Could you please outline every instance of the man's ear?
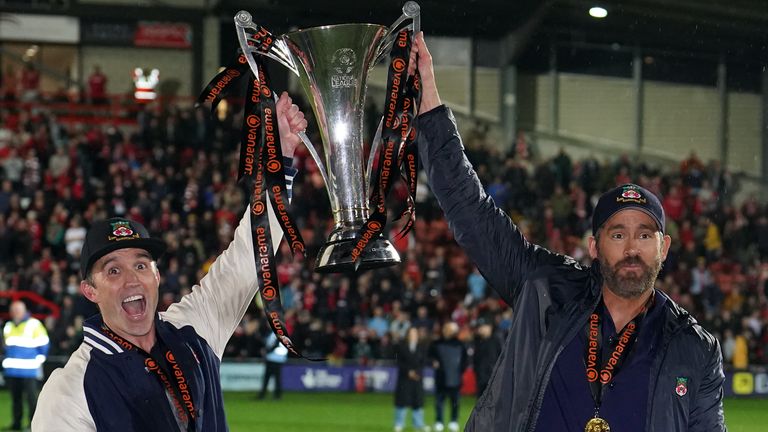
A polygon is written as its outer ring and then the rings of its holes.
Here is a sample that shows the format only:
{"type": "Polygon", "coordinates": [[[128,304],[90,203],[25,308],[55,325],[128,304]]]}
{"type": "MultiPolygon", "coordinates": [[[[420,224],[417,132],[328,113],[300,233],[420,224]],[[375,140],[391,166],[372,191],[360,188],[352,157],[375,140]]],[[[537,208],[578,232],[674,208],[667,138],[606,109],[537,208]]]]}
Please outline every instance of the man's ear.
{"type": "Polygon", "coordinates": [[[155,276],[159,284],[161,277],[160,271],[157,265],[157,262],[153,260],[152,265],[154,269],[155,276]]]}
{"type": "Polygon", "coordinates": [[[96,287],[87,281],[83,279],[80,283],[80,291],[82,295],[92,302],[96,303],[97,292],[96,291],[96,287]]]}
{"type": "Polygon", "coordinates": [[[594,236],[590,236],[588,239],[588,251],[590,256],[594,261],[597,257],[597,240],[594,236]]]}
{"type": "Polygon", "coordinates": [[[672,240],[670,235],[663,235],[662,239],[662,243],[661,248],[662,246],[661,255],[662,261],[663,261],[667,258],[668,252],[670,248],[672,240]]]}

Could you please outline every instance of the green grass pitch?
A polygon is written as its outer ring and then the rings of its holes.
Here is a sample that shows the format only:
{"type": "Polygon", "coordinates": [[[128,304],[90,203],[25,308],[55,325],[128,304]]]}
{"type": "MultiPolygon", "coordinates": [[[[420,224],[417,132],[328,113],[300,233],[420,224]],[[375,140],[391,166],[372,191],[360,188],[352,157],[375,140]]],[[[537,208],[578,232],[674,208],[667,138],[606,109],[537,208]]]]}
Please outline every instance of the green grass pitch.
{"type": "MultiPolygon", "coordinates": [[[[316,393],[286,393],[282,400],[274,401],[269,398],[262,401],[256,400],[255,395],[248,393],[226,393],[224,398],[230,430],[234,432],[270,431],[291,432],[307,431],[320,432],[383,432],[392,431],[393,411],[393,400],[391,394],[316,393]]],[[[768,430],[768,399],[728,399],[725,403],[726,420],[729,432],[762,432],[768,430]]],[[[7,390],[1,390],[0,395],[0,428],[10,425],[10,398],[7,390]]],[[[466,422],[475,399],[464,397],[461,402],[460,423],[466,422]]],[[[427,398],[425,409],[426,420],[430,424],[434,422],[433,398],[427,398]]],[[[406,425],[410,428],[410,414],[406,425]]]]}

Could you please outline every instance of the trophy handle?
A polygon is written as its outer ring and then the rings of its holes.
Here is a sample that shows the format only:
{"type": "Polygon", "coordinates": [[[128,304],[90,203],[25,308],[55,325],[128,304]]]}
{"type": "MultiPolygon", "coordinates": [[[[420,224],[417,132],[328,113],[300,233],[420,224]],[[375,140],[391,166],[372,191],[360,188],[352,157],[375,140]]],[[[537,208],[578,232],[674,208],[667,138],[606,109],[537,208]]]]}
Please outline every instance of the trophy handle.
{"type": "MultiPolygon", "coordinates": [[[[407,1],[403,7],[403,14],[390,26],[388,34],[384,37],[380,43],[375,56],[375,60],[371,64],[371,68],[388,52],[395,40],[401,25],[405,21],[410,18],[412,21],[410,25],[413,30],[413,39],[420,30],[420,6],[414,1],[407,1]]],[[[366,172],[366,180],[370,182],[374,158],[377,153],[381,138],[384,117],[382,116],[378,128],[374,137],[369,155],[366,172]]],[[[375,186],[369,183],[369,189],[375,186]]]]}
{"type": "Polygon", "coordinates": [[[295,74],[299,76],[298,70],[289,52],[287,45],[284,40],[280,37],[275,36],[253,23],[251,14],[246,11],[242,10],[235,15],[234,19],[236,27],[236,31],[240,47],[253,73],[258,77],[258,67],[253,57],[254,54],[263,55],[271,58],[286,67],[295,74]],[[267,52],[259,49],[261,41],[253,36],[270,37],[274,38],[274,42],[267,52]],[[264,34],[260,34],[259,31],[264,31],[264,34]]]}
{"type": "Polygon", "coordinates": [[[376,186],[372,183],[371,172],[372,174],[373,163],[375,156],[378,152],[378,149],[380,145],[383,124],[384,120],[384,116],[382,116],[372,142],[368,160],[365,179],[367,179],[368,185],[368,191],[372,190],[376,186]]]}
{"type": "Polygon", "coordinates": [[[318,168],[324,182],[326,190],[330,190],[331,185],[330,185],[324,165],[312,142],[310,140],[304,131],[298,133],[298,135],[308,150],[310,154],[315,162],[318,168]]]}
{"type": "MultiPolygon", "coordinates": [[[[247,62],[255,77],[259,76],[258,66],[253,56],[254,54],[266,56],[273,59],[287,68],[299,77],[299,72],[291,56],[286,43],[281,37],[276,37],[253,23],[251,14],[246,11],[242,10],[235,15],[236,31],[240,47],[247,62]],[[261,42],[260,37],[270,37],[275,38],[273,43],[267,52],[259,49],[261,42]]],[[[317,165],[326,187],[328,190],[329,186],[328,177],[324,166],[314,146],[304,131],[297,133],[312,157],[317,165]]],[[[274,98],[276,102],[278,98],[274,92],[274,98]]]]}
{"type": "Polygon", "coordinates": [[[420,30],[420,6],[416,2],[411,0],[406,2],[402,9],[403,13],[389,28],[389,34],[383,38],[376,53],[375,60],[371,64],[372,68],[388,51],[394,42],[402,24],[409,18],[413,22],[409,25],[413,30],[413,38],[420,30]]]}

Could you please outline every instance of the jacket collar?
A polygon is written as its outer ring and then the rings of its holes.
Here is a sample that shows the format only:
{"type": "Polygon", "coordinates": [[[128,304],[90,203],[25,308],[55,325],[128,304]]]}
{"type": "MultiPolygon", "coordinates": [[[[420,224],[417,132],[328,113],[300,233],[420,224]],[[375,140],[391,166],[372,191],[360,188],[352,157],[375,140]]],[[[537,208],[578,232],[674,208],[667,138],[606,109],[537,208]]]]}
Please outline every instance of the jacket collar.
{"type": "Polygon", "coordinates": [[[14,320],[10,320],[9,322],[11,322],[16,326],[18,326],[29,320],[31,318],[31,314],[28,312],[27,311],[24,315],[18,322],[14,320]]]}
{"type": "Polygon", "coordinates": [[[660,295],[666,299],[665,303],[665,309],[666,317],[663,332],[665,339],[670,337],[679,331],[698,324],[697,320],[687,311],[671,299],[666,293],[659,291],[660,295]]]}
{"type": "MultiPolygon", "coordinates": [[[[87,345],[107,355],[121,354],[134,349],[134,345],[118,335],[109,336],[102,331],[104,324],[101,314],[97,314],[87,319],[83,324],[83,342],[87,345]]],[[[159,328],[159,314],[156,314],[155,321],[155,331],[157,332],[159,328]]]]}

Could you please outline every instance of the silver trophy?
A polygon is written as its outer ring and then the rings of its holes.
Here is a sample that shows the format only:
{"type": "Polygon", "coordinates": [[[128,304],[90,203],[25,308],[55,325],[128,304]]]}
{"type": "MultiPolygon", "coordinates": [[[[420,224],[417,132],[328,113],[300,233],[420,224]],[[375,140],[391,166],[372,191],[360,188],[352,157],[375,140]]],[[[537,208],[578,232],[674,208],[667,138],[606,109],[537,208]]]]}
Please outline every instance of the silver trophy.
{"type": "MultiPolygon", "coordinates": [[[[235,21],[239,44],[255,76],[259,76],[258,67],[251,54],[267,55],[296,74],[316,117],[323,145],[325,165],[305,133],[300,134],[322,175],[331,204],[335,225],[324,246],[319,251],[315,271],[325,273],[355,271],[355,266],[351,254],[356,234],[370,214],[368,202],[372,163],[377,150],[381,125],[369,155],[367,166],[364,160],[363,133],[363,116],[368,74],[374,65],[385,55],[408,19],[415,35],[420,29],[420,8],[416,2],[410,1],[404,5],[402,16],[390,27],[374,24],[345,24],[322,26],[290,32],[277,37],[268,52],[257,49],[265,36],[253,22],[249,12],[241,11],[236,14],[235,21]]],[[[360,258],[359,269],[363,270],[391,265],[401,261],[398,253],[386,238],[380,237],[370,242],[367,251],[360,258]]]]}

